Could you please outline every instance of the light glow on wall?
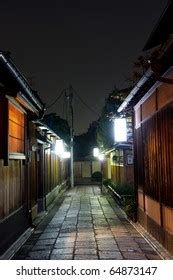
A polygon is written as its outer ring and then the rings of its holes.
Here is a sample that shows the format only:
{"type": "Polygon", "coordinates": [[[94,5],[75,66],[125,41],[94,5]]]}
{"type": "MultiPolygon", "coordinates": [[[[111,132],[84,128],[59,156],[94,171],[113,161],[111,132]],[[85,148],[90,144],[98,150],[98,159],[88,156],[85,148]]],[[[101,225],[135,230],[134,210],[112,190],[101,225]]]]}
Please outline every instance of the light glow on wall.
{"type": "Polygon", "coordinates": [[[115,142],[126,142],[127,140],[127,132],[126,119],[124,118],[116,118],[114,121],[114,138],[115,142]]]}
{"type": "Polygon", "coordinates": [[[62,155],[64,152],[64,145],[63,140],[56,140],[55,149],[55,153],[58,155],[62,155]]]}
{"type": "Polygon", "coordinates": [[[104,160],[104,154],[99,154],[98,157],[99,160],[102,161],[104,160]]]}
{"type": "Polygon", "coordinates": [[[66,159],[70,158],[71,157],[70,152],[66,151],[65,150],[61,156],[61,158],[66,159]]]}
{"type": "Polygon", "coordinates": [[[101,154],[99,148],[93,148],[93,156],[97,158],[101,161],[104,160],[104,155],[102,152],[101,154]]]}
{"type": "Polygon", "coordinates": [[[55,150],[56,156],[57,154],[60,158],[67,159],[71,157],[71,156],[70,152],[65,150],[65,148],[63,140],[56,140],[55,146],[55,150]]]}

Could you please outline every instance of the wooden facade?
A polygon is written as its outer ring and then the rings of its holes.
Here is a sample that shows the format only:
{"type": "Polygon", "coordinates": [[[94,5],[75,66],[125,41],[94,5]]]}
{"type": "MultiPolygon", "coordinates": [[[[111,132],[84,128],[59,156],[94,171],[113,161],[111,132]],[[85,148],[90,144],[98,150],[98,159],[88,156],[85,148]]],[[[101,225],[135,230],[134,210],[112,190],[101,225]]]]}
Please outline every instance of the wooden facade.
{"type": "Polygon", "coordinates": [[[132,150],[130,149],[116,149],[115,147],[115,149],[107,153],[106,159],[105,160],[103,164],[103,174],[105,179],[110,179],[114,182],[118,184],[127,184],[133,185],[134,183],[134,174],[133,161],[133,157],[132,150]]]}
{"type": "Polygon", "coordinates": [[[44,131],[41,130],[39,122],[44,106],[42,102],[37,95],[35,95],[29,85],[11,61],[7,59],[5,54],[0,52],[0,136],[0,227],[0,256],[28,227],[32,226],[32,221],[40,211],[46,210],[46,206],[53,200],[62,184],[68,179],[68,162],[59,158],[55,153],[54,146],[56,139],[59,139],[58,135],[46,127],[44,131]]]}
{"type": "MultiPolygon", "coordinates": [[[[138,219],[142,225],[162,243],[169,251],[173,252],[173,176],[172,178],[173,170],[173,84],[156,83],[146,94],[135,107],[135,139],[137,178],[138,214],[138,219]]],[[[169,78],[173,78],[173,71],[171,70],[167,76],[169,78]]]]}
{"type": "Polygon", "coordinates": [[[143,50],[151,51],[150,56],[150,62],[147,70],[131,91],[127,97],[118,109],[118,113],[129,114],[131,111],[134,121],[134,174],[137,204],[137,216],[139,223],[172,253],[173,253],[173,160],[173,70],[172,66],[173,60],[172,18],[173,8],[173,3],[171,0],[145,45],[143,50]]]}

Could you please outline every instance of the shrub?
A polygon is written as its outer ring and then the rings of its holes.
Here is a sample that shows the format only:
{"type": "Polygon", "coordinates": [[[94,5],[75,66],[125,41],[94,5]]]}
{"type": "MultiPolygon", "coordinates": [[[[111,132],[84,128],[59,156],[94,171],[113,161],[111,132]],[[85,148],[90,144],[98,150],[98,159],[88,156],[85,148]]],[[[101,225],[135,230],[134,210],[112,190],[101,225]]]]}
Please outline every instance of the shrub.
{"type": "Polygon", "coordinates": [[[134,221],[135,223],[136,221],[137,207],[136,202],[134,197],[132,197],[130,202],[129,200],[128,202],[125,206],[124,209],[128,217],[134,221]]]}
{"type": "Polygon", "coordinates": [[[93,173],[92,176],[92,180],[94,181],[101,182],[102,180],[102,173],[98,171],[97,171],[93,173]]]}
{"type": "Polygon", "coordinates": [[[120,195],[134,195],[134,186],[130,184],[124,184],[126,183],[122,184],[119,183],[115,184],[115,191],[120,195]]]}
{"type": "Polygon", "coordinates": [[[103,181],[104,186],[107,188],[108,188],[108,184],[113,190],[114,188],[115,192],[122,196],[123,200],[119,201],[118,199],[117,201],[124,210],[129,218],[133,220],[134,221],[136,221],[136,210],[137,208],[135,198],[134,186],[132,184],[128,184],[114,183],[111,179],[107,179],[103,181]]]}

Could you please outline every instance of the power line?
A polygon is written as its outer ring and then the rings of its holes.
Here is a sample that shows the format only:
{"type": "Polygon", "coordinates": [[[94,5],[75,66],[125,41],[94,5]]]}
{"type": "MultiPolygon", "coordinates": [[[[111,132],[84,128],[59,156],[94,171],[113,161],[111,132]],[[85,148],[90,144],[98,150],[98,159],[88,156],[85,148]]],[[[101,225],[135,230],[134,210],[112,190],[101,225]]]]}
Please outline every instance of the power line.
{"type": "Polygon", "coordinates": [[[77,92],[75,92],[77,91],[72,88],[75,94],[74,97],[76,95],[80,101],[89,111],[93,113],[93,114],[98,116],[98,113],[89,106],[80,96],[77,92]]]}
{"type": "Polygon", "coordinates": [[[65,90],[66,89],[63,89],[56,99],[49,105],[45,108],[47,109],[51,107],[55,104],[56,104],[56,102],[60,99],[63,94],[65,90]]]}

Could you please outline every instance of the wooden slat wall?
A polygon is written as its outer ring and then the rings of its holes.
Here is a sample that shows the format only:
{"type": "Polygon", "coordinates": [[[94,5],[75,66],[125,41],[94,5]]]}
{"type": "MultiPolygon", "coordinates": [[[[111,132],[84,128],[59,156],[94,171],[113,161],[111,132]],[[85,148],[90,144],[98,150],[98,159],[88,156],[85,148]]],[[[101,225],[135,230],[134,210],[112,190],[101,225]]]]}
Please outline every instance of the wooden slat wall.
{"type": "Polygon", "coordinates": [[[78,179],[82,177],[81,162],[80,161],[76,161],[75,163],[74,161],[74,175],[75,179],[78,179]]]}
{"type": "MultiPolygon", "coordinates": [[[[171,252],[173,253],[173,86],[165,83],[164,83],[153,91],[148,98],[138,103],[135,107],[135,119],[136,123],[135,132],[135,160],[136,158],[135,173],[137,178],[138,196],[138,221],[160,242],[171,252]]],[[[173,78],[173,75],[168,78],[173,78]]],[[[145,97],[147,98],[147,92],[145,97]]]]}
{"type": "Polygon", "coordinates": [[[45,152],[45,190],[46,194],[47,194],[53,190],[56,186],[61,184],[66,178],[67,176],[67,161],[65,160],[60,160],[57,155],[52,152],[48,149],[45,152]]]}
{"type": "Polygon", "coordinates": [[[51,165],[51,181],[50,190],[54,189],[58,184],[58,159],[57,155],[54,155],[56,154],[52,152],[51,155],[50,159],[51,163],[50,161],[51,165]]]}
{"type": "MultiPolygon", "coordinates": [[[[173,151],[173,112],[172,105],[158,112],[152,117],[148,120],[142,124],[142,129],[141,142],[139,138],[136,146],[140,146],[142,142],[143,150],[143,154],[144,162],[139,162],[139,155],[138,156],[138,185],[142,185],[145,186],[145,193],[151,197],[162,202],[167,206],[173,207],[173,193],[172,189],[173,183],[173,179],[171,174],[173,171],[172,169],[173,165],[173,154],[171,154],[173,151]],[[144,177],[141,176],[140,170],[144,170],[144,177]],[[142,177],[143,182],[140,181],[142,177]]],[[[140,149],[137,150],[140,154],[140,149]]]]}
{"type": "Polygon", "coordinates": [[[111,178],[114,182],[119,183],[123,183],[125,182],[124,171],[124,167],[120,166],[112,165],[111,168],[111,178]]]}
{"type": "Polygon", "coordinates": [[[142,127],[139,127],[135,132],[135,136],[136,142],[135,140],[136,150],[136,155],[137,167],[136,165],[138,177],[136,178],[137,180],[137,184],[139,189],[143,190],[144,188],[144,179],[145,173],[144,165],[143,148],[142,128],[142,127]]]}
{"type": "Polygon", "coordinates": [[[50,192],[50,188],[49,190],[51,184],[50,181],[50,151],[48,148],[45,152],[45,190],[46,194],[50,192]]]}
{"type": "Polygon", "coordinates": [[[24,199],[23,195],[24,191],[24,168],[20,160],[10,160],[9,162],[9,166],[4,166],[3,164],[3,160],[0,160],[0,219],[2,219],[6,217],[15,210],[19,208],[23,203],[24,199]]]}
{"type": "Polygon", "coordinates": [[[36,151],[32,151],[31,154],[32,154],[31,158],[30,167],[30,182],[31,198],[31,206],[33,207],[37,202],[37,188],[38,190],[37,181],[37,162],[36,164],[37,157],[37,153],[36,151]]]}

